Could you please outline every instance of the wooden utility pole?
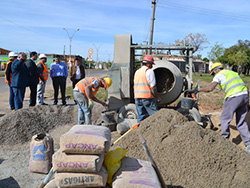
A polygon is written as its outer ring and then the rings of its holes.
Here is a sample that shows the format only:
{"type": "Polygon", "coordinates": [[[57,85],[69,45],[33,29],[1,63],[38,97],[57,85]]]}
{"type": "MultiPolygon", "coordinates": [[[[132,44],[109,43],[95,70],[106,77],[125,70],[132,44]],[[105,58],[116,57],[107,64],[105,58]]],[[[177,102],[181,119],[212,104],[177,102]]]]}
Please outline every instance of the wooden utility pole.
{"type": "MultiPolygon", "coordinates": [[[[150,34],[149,45],[152,45],[153,43],[153,33],[154,27],[155,13],[156,0],[152,0],[152,12],[151,25],[150,34]]],[[[151,56],[152,50],[151,48],[149,53],[150,53],[151,56]]]]}

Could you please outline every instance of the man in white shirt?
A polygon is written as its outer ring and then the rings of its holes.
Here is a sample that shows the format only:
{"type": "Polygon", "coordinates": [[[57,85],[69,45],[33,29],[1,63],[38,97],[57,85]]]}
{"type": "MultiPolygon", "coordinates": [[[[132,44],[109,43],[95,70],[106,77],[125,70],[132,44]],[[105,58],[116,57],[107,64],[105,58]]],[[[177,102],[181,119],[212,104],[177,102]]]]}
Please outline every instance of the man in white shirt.
{"type": "Polygon", "coordinates": [[[245,122],[245,117],[248,111],[249,97],[249,91],[248,87],[239,76],[236,72],[229,70],[224,70],[222,63],[214,63],[211,68],[210,74],[215,75],[213,80],[209,86],[203,88],[197,89],[192,92],[209,92],[213,91],[217,84],[219,84],[226,94],[225,98],[223,102],[223,111],[221,115],[221,135],[226,138],[230,138],[230,133],[229,124],[232,120],[235,112],[236,114],[236,126],[239,132],[243,142],[245,144],[247,153],[250,154],[250,132],[246,120],[245,122]]]}
{"type": "Polygon", "coordinates": [[[152,69],[154,62],[153,56],[147,55],[143,58],[142,65],[142,67],[136,71],[134,78],[134,91],[135,101],[138,117],[137,115],[137,119],[138,123],[139,123],[144,120],[147,116],[147,114],[150,116],[154,114],[154,113],[158,111],[157,103],[155,102],[160,102],[160,98],[158,96],[157,92],[155,75],[153,70],[152,69]]]}

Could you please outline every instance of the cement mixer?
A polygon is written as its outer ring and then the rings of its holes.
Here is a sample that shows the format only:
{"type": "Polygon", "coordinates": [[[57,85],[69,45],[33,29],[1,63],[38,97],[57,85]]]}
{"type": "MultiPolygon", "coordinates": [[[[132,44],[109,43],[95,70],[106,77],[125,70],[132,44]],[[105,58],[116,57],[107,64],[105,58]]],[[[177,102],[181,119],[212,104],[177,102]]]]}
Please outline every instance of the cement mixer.
{"type": "MultiPolygon", "coordinates": [[[[161,50],[174,50],[183,51],[186,53],[185,58],[186,59],[185,68],[186,72],[184,77],[179,68],[174,64],[166,60],[162,60],[164,54],[151,54],[154,58],[155,62],[153,69],[155,73],[158,93],[162,101],[157,105],[160,107],[165,107],[177,100],[183,91],[192,87],[192,57],[193,47],[188,45],[182,46],[156,45],[143,45],[133,44],[132,39],[132,35],[116,35],[114,49],[114,62],[108,74],[108,76],[112,79],[113,83],[108,92],[108,108],[107,112],[112,111],[117,111],[117,116],[116,120],[117,126],[117,130],[121,135],[125,132],[137,122],[137,116],[136,107],[134,103],[133,81],[135,70],[135,57],[139,56],[143,56],[143,52],[154,49],[161,50]]],[[[109,123],[106,119],[104,123],[108,124],[109,123]]],[[[102,113],[104,118],[106,112],[102,113]]],[[[190,114],[194,114],[191,111],[190,114]]]]}

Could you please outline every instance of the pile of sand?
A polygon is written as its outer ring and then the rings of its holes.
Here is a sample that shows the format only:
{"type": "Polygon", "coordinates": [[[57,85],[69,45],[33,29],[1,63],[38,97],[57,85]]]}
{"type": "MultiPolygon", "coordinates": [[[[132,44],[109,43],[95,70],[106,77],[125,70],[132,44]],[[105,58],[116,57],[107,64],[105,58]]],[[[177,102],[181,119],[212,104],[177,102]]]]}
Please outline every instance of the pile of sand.
{"type": "Polygon", "coordinates": [[[135,129],[114,146],[113,150],[119,146],[128,150],[128,156],[134,157],[139,159],[148,160],[141,143],[138,138],[138,134],[143,135],[154,159],[159,167],[165,182],[170,187],[236,187],[247,188],[250,184],[249,180],[250,174],[250,156],[243,150],[228,140],[225,139],[217,133],[209,129],[204,129],[200,127],[194,122],[187,122],[187,120],[184,116],[173,110],[167,109],[163,109],[142,122],[139,128],[135,129]]]}
{"type": "MultiPolygon", "coordinates": [[[[26,108],[13,112],[7,114],[0,119],[0,145],[10,145],[21,144],[30,141],[33,135],[43,132],[47,133],[51,130],[59,126],[69,125],[73,125],[77,124],[78,109],[77,105],[59,106],[61,105],[49,105],[47,106],[37,106],[30,108],[26,108]]],[[[92,123],[95,124],[100,124],[102,120],[101,119],[101,112],[104,108],[102,106],[97,104],[94,108],[92,114],[93,112],[92,123]]]]}
{"type": "MultiPolygon", "coordinates": [[[[200,127],[194,122],[188,122],[186,117],[176,111],[168,109],[163,109],[142,122],[141,125],[126,136],[111,149],[122,147],[128,150],[128,156],[134,157],[139,159],[148,160],[141,143],[138,138],[138,134],[142,134],[146,140],[152,155],[159,167],[165,182],[170,187],[236,187],[249,188],[250,166],[250,156],[243,150],[231,142],[225,139],[217,133],[209,129],[204,129],[200,127]]],[[[32,182],[37,188],[44,176],[37,174],[32,174],[23,166],[28,166],[29,150],[29,142],[32,136],[40,132],[51,132],[57,143],[60,136],[77,123],[77,112],[78,108],[76,105],[68,106],[50,106],[38,106],[31,108],[23,109],[7,114],[0,119],[0,144],[14,147],[2,151],[2,160],[1,169],[5,169],[2,175],[0,172],[1,179],[8,181],[8,177],[13,176],[16,182],[25,187],[32,182]],[[13,146],[13,145],[27,142],[20,151],[20,147],[13,146]]],[[[93,114],[92,120],[93,124],[100,124],[102,120],[101,113],[104,109],[101,105],[95,104],[92,114],[93,114]]],[[[112,135],[118,136],[115,131],[112,135]]]]}

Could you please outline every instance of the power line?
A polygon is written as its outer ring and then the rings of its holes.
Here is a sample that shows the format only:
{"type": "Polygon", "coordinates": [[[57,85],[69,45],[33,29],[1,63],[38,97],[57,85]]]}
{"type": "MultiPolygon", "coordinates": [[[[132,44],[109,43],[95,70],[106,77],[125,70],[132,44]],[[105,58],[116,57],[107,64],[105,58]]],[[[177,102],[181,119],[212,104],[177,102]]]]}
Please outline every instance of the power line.
{"type": "MultiPolygon", "coordinates": [[[[56,39],[56,37],[52,37],[41,33],[37,32],[26,27],[16,23],[5,18],[1,16],[0,15],[0,19],[4,20],[10,23],[19,27],[23,29],[34,33],[45,37],[56,39]]],[[[57,39],[59,39],[58,37],[57,39]]]]}
{"type": "Polygon", "coordinates": [[[241,21],[250,22],[250,15],[238,14],[234,13],[224,12],[216,10],[201,8],[202,7],[197,7],[189,5],[175,3],[173,2],[159,1],[158,6],[164,8],[170,8],[170,7],[175,9],[176,10],[185,10],[185,12],[190,12],[207,15],[214,15],[222,17],[229,19],[239,20],[241,21]]]}

